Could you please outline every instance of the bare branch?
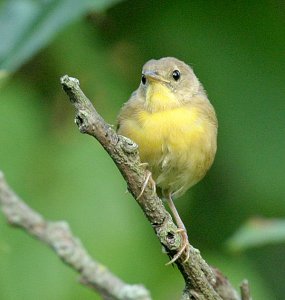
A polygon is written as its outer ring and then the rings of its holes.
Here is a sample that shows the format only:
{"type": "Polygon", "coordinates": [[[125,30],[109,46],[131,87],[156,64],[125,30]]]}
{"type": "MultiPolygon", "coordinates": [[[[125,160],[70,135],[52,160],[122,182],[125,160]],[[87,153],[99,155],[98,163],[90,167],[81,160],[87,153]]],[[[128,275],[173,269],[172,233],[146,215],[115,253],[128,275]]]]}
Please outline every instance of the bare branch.
{"type": "Polygon", "coordinates": [[[243,280],[243,281],[240,287],[241,291],[241,299],[244,300],[252,300],[251,293],[250,295],[250,290],[248,280],[243,280]]]}
{"type": "Polygon", "coordinates": [[[149,293],[142,285],[130,285],[125,283],[113,274],[104,266],[92,259],[81,244],[80,240],[73,235],[66,222],[53,222],[45,220],[40,214],[33,210],[18,197],[12,190],[5,181],[3,173],[0,170],[0,206],[9,223],[23,229],[28,233],[50,246],[61,259],[64,262],[80,274],[80,282],[83,284],[100,293],[104,300],[151,300],[149,293]]]}
{"type": "MultiPolygon", "coordinates": [[[[139,195],[146,176],[146,171],[140,161],[137,149],[137,145],[129,139],[118,135],[103,119],[97,112],[91,103],[80,89],[78,80],[65,75],[61,79],[61,83],[65,92],[66,92],[75,108],[76,114],[75,120],[81,133],[86,133],[96,138],[108,153],[117,166],[127,183],[128,189],[136,200],[139,195]]],[[[182,299],[235,300],[239,299],[236,292],[225,277],[221,273],[214,270],[204,261],[198,250],[191,246],[190,251],[190,258],[186,263],[180,258],[175,262],[184,278],[186,283],[182,299]]],[[[180,234],[177,232],[177,228],[170,215],[165,208],[161,200],[157,195],[153,195],[152,185],[148,185],[143,194],[137,201],[153,228],[160,242],[164,247],[169,256],[173,257],[179,248],[181,240],[180,234]]]]}

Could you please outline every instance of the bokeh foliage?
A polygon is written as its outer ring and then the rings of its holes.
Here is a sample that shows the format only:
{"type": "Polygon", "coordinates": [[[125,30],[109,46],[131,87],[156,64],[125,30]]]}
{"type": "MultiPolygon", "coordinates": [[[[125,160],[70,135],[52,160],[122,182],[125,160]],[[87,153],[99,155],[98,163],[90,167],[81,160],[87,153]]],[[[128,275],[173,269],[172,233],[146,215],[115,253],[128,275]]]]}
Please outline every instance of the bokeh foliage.
{"type": "MultiPolygon", "coordinates": [[[[138,1],[9,0],[0,2],[0,60],[2,83],[0,94],[1,129],[0,134],[0,167],[15,190],[33,207],[51,220],[66,219],[91,254],[128,282],[145,284],[152,292],[154,299],[178,299],[183,286],[183,281],[177,270],[165,267],[166,256],[161,253],[159,245],[149,225],[133,199],[125,193],[126,185],[111,160],[97,142],[86,136],[80,135],[73,122],[73,112],[59,84],[59,79],[64,73],[79,78],[82,88],[108,122],[114,124],[120,107],[139,83],[141,66],[147,59],[173,55],[191,64],[206,88],[219,117],[219,149],[214,166],[204,180],[176,202],[188,229],[192,244],[199,248],[209,263],[221,269],[237,287],[243,278],[249,278],[254,299],[283,299],[285,291],[284,220],[277,229],[280,238],[272,244],[272,231],[265,229],[261,247],[250,248],[251,244],[257,245],[263,232],[248,231],[246,226],[240,231],[235,245],[239,252],[232,253],[226,248],[227,241],[247,219],[257,216],[267,218],[283,218],[285,213],[285,84],[285,5],[281,2],[258,1],[238,2],[212,1],[138,1]]],[[[50,250],[20,231],[11,229],[1,215],[0,220],[0,300],[24,299],[100,299],[92,292],[76,283],[76,274],[59,261],[50,250]]]]}

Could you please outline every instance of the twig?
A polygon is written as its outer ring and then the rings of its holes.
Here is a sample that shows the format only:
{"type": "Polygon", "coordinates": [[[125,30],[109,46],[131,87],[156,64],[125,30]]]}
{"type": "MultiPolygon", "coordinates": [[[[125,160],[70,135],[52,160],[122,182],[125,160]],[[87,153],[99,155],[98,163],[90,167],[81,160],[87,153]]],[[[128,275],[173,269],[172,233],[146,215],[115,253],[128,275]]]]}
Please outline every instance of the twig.
{"type": "Polygon", "coordinates": [[[0,170],[0,206],[9,223],[23,229],[28,233],[50,246],[59,257],[68,265],[80,274],[80,282],[83,284],[100,293],[103,299],[107,300],[151,300],[149,293],[142,285],[130,285],[125,283],[113,274],[104,266],[92,259],[82,245],[79,239],[72,234],[67,223],[63,221],[59,222],[53,222],[45,220],[40,214],[33,210],[18,197],[12,190],[5,181],[3,173],[0,170]]]}
{"type": "Polygon", "coordinates": [[[240,287],[241,293],[241,299],[244,300],[252,300],[251,293],[250,295],[250,290],[248,280],[243,280],[243,281],[240,287]]]}
{"type": "MultiPolygon", "coordinates": [[[[84,94],[80,88],[78,80],[65,75],[61,79],[61,83],[64,90],[67,94],[76,111],[75,121],[81,133],[86,133],[96,138],[108,153],[117,166],[127,183],[128,189],[136,200],[146,177],[146,171],[140,161],[136,144],[129,139],[118,135],[103,119],[97,112],[90,101],[84,94]]],[[[219,272],[209,266],[203,259],[198,250],[191,246],[190,251],[190,260],[184,263],[181,258],[175,262],[184,278],[186,284],[182,299],[235,300],[239,299],[236,292],[225,277],[219,272]]],[[[153,194],[152,186],[148,185],[143,194],[137,201],[153,228],[160,242],[171,257],[178,251],[181,240],[180,234],[177,233],[177,228],[170,215],[165,208],[161,200],[158,196],[153,194]]]]}

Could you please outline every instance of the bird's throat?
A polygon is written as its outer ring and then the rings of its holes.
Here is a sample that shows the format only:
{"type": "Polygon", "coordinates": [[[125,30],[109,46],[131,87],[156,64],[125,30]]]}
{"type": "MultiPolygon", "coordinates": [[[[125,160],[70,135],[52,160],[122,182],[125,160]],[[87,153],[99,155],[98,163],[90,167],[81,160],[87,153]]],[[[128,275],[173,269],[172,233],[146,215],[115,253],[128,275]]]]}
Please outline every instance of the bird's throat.
{"type": "Polygon", "coordinates": [[[151,112],[156,112],[165,110],[175,108],[179,106],[179,102],[174,92],[170,90],[167,86],[162,83],[155,81],[151,82],[150,82],[146,92],[146,99],[145,106],[146,104],[146,109],[151,112]]]}

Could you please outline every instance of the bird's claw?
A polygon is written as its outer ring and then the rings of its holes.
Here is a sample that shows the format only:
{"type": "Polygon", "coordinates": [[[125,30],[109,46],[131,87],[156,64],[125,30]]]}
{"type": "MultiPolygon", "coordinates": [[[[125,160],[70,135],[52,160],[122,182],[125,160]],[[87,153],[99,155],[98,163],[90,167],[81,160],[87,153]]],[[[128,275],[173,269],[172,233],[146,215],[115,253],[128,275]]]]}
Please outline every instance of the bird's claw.
{"type": "Polygon", "coordinates": [[[146,170],[146,177],[144,182],[140,193],[136,199],[137,200],[142,196],[149,181],[151,183],[153,191],[152,194],[153,196],[156,192],[156,184],[154,180],[152,179],[151,175],[152,175],[150,171],[146,170]]]}
{"type": "Polygon", "coordinates": [[[190,256],[190,246],[186,230],[182,228],[178,228],[176,232],[179,233],[181,233],[182,242],[180,250],[179,250],[169,262],[165,264],[167,266],[172,264],[184,254],[186,256],[182,263],[184,263],[188,261],[190,256]]]}

